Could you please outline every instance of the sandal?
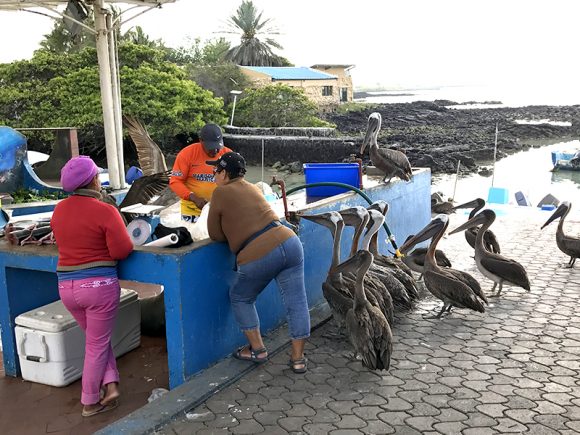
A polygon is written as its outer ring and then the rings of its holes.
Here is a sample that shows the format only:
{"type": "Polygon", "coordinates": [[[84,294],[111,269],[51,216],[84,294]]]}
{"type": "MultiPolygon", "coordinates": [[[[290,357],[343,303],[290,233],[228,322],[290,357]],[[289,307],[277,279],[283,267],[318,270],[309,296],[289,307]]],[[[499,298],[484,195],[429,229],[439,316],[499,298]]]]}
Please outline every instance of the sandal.
{"type": "Polygon", "coordinates": [[[94,410],[90,411],[87,411],[83,410],[81,414],[83,418],[84,417],[89,417],[102,413],[112,410],[118,407],[118,401],[114,401],[104,405],[102,405],[94,410]]]}
{"type": "Polygon", "coordinates": [[[260,354],[267,353],[267,348],[263,347],[259,349],[252,349],[251,346],[246,345],[239,348],[234,352],[233,352],[232,356],[238,360],[249,361],[260,364],[265,362],[268,360],[268,356],[264,357],[259,357],[260,354]],[[246,356],[241,353],[247,348],[250,352],[250,356],[246,356]]]}
{"type": "Polygon", "coordinates": [[[306,357],[305,357],[294,360],[290,359],[288,363],[289,366],[295,374],[302,374],[306,372],[307,372],[307,361],[308,361],[306,357]],[[302,367],[296,367],[298,366],[304,366],[302,367]]]}

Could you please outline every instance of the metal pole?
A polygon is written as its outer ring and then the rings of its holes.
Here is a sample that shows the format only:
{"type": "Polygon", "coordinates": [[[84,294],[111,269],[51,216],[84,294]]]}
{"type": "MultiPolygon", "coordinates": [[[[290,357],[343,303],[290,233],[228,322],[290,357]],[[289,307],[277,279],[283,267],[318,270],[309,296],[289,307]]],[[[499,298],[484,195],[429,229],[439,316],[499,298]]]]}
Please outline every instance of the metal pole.
{"type": "Polygon", "coordinates": [[[494,187],[495,171],[496,160],[497,152],[498,131],[498,123],[496,123],[495,136],[494,152],[493,163],[492,182],[491,188],[492,187],[494,187]]]}
{"type": "Polygon", "coordinates": [[[262,189],[262,193],[264,193],[264,159],[265,151],[264,153],[265,148],[264,139],[261,140],[262,149],[262,153],[261,158],[262,156],[261,163],[261,175],[262,189]]]}
{"type": "Polygon", "coordinates": [[[96,43],[100,80],[101,98],[103,113],[103,119],[105,138],[105,142],[110,186],[115,189],[121,188],[118,162],[115,121],[114,112],[111,72],[111,66],[109,60],[108,39],[105,15],[103,9],[103,0],[95,0],[94,7],[95,28],[97,32],[96,37],[96,43]]]}
{"type": "Polygon", "coordinates": [[[457,184],[458,180],[459,173],[461,161],[459,159],[458,161],[456,175],[455,179],[454,188],[452,199],[453,202],[455,198],[457,184]]]}
{"type": "Polygon", "coordinates": [[[231,118],[230,125],[233,126],[235,107],[236,105],[237,95],[234,95],[234,99],[233,104],[231,118]]]}
{"type": "Polygon", "coordinates": [[[124,176],[125,172],[124,163],[123,134],[121,101],[120,84],[118,66],[116,40],[112,17],[111,13],[106,13],[106,20],[108,35],[109,62],[111,69],[111,77],[113,100],[115,129],[117,152],[117,156],[120,179],[121,186],[125,187],[124,176]]]}

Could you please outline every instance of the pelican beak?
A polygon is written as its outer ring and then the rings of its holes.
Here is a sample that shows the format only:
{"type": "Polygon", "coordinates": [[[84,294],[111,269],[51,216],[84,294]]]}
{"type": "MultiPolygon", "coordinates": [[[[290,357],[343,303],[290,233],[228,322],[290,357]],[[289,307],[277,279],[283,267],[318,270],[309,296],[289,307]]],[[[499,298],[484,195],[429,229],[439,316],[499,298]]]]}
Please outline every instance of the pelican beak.
{"type": "Polygon", "coordinates": [[[465,203],[463,204],[458,205],[454,207],[453,208],[454,211],[458,209],[470,208],[474,208],[478,206],[479,204],[479,198],[465,203]]]}
{"type": "Polygon", "coordinates": [[[470,228],[476,227],[485,223],[487,219],[486,218],[485,214],[481,213],[479,213],[473,217],[463,224],[448,233],[451,235],[470,228]]]}
{"type": "Polygon", "coordinates": [[[559,206],[550,217],[542,226],[541,229],[543,229],[556,219],[562,217],[568,209],[570,205],[567,201],[562,203],[559,206]]]}
{"type": "Polygon", "coordinates": [[[351,208],[345,209],[338,212],[343,219],[345,224],[353,226],[360,224],[365,218],[368,214],[367,210],[362,207],[353,207],[351,208]]]}
{"type": "Polygon", "coordinates": [[[326,227],[329,228],[336,226],[337,222],[342,221],[342,218],[338,212],[332,212],[310,215],[304,215],[297,213],[297,215],[301,218],[326,227]]]}
{"type": "Polygon", "coordinates": [[[373,255],[369,251],[363,250],[358,250],[354,255],[330,270],[329,273],[334,274],[338,273],[342,273],[355,272],[360,269],[362,265],[367,265],[373,262],[373,255]]]}
{"type": "Polygon", "coordinates": [[[446,225],[448,217],[444,215],[438,215],[426,226],[415,235],[413,236],[409,236],[403,245],[399,247],[399,251],[404,254],[408,252],[417,244],[426,240],[430,239],[437,234],[441,230],[442,226],[446,225]]]}
{"type": "Polygon", "coordinates": [[[380,212],[381,212],[385,217],[388,212],[389,208],[389,204],[385,201],[381,200],[374,202],[369,206],[368,205],[367,210],[376,210],[380,212]]]}

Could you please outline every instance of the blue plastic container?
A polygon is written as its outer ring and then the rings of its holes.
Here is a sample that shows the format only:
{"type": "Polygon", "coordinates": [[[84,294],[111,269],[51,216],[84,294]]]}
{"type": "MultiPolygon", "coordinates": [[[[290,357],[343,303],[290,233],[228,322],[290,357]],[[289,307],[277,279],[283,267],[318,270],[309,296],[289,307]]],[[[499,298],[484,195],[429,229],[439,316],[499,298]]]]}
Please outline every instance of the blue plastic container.
{"type": "MultiPolygon", "coordinates": [[[[303,163],[306,184],[322,182],[338,182],[360,188],[359,177],[359,167],[358,163],[303,163]]],[[[321,186],[323,187],[307,188],[306,191],[308,197],[327,197],[341,194],[349,190],[344,188],[329,186],[321,186]]]]}
{"type": "Polygon", "coordinates": [[[487,202],[489,203],[504,204],[508,204],[509,200],[509,193],[508,189],[495,187],[490,187],[488,194],[488,198],[487,202]]]}
{"type": "Polygon", "coordinates": [[[142,177],[143,173],[141,169],[135,166],[131,166],[127,172],[125,179],[125,181],[129,184],[131,184],[136,180],[142,177]]]}

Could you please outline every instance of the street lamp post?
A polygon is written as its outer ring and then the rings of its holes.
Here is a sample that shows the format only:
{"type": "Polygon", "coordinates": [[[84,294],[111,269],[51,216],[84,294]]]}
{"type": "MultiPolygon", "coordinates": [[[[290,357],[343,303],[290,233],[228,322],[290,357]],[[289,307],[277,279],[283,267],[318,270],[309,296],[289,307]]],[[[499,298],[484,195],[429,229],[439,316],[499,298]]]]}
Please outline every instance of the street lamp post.
{"type": "Polygon", "coordinates": [[[241,91],[236,90],[232,90],[231,89],[230,94],[234,96],[234,97],[231,116],[230,125],[233,126],[234,117],[236,102],[238,94],[239,95],[243,92],[241,91]]]}

